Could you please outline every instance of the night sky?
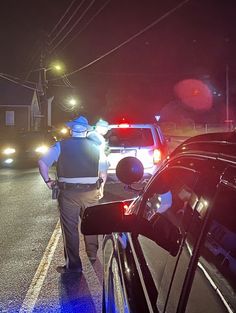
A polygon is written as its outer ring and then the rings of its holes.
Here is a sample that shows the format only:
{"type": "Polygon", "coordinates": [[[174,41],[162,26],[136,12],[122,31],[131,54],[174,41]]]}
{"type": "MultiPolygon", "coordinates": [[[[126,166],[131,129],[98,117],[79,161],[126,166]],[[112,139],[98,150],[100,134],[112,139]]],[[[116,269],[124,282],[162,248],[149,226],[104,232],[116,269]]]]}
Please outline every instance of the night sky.
{"type": "MultiPolygon", "coordinates": [[[[204,81],[213,93],[213,106],[204,111],[204,116],[208,116],[210,121],[219,121],[219,113],[225,102],[225,89],[226,65],[228,65],[230,100],[230,109],[233,115],[236,97],[236,5],[234,0],[191,0],[183,2],[175,0],[75,0],[47,0],[33,1],[23,0],[19,1],[8,0],[0,3],[0,30],[1,46],[0,73],[11,75],[22,80],[37,81],[39,75],[34,70],[40,68],[40,54],[43,53],[46,67],[50,66],[51,61],[57,59],[63,61],[66,67],[67,80],[56,79],[51,72],[46,73],[49,81],[48,95],[54,95],[54,123],[72,116],[75,112],[66,112],[65,99],[71,95],[76,96],[80,101],[79,113],[83,113],[93,120],[100,116],[116,121],[122,116],[142,122],[150,120],[153,116],[165,108],[171,107],[171,103],[182,105],[176,93],[176,86],[179,82],[191,79],[204,81]],[[118,49],[94,63],[93,62],[144,29],[155,21],[155,25],[118,49]],[[175,12],[171,12],[178,4],[183,4],[175,12]]],[[[185,106],[184,110],[196,117],[203,116],[202,106],[198,113],[195,105],[193,109],[185,106]]]]}

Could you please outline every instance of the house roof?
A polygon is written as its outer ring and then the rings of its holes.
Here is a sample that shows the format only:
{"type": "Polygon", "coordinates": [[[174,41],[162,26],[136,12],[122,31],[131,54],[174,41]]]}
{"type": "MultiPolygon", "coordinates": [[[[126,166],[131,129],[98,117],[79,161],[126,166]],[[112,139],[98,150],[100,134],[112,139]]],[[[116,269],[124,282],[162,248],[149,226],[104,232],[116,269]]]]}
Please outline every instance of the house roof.
{"type": "Polygon", "coordinates": [[[0,105],[31,105],[34,92],[34,90],[30,89],[16,83],[2,79],[0,76],[0,105]]]}

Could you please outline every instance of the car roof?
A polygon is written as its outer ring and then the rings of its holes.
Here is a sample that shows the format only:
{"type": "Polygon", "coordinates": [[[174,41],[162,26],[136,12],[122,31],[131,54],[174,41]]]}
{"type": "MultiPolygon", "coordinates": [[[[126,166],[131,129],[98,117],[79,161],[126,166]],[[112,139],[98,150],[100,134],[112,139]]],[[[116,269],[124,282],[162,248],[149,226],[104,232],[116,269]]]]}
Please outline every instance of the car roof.
{"type": "Polygon", "coordinates": [[[232,159],[235,163],[236,159],[236,132],[235,131],[231,132],[226,132],[212,133],[204,134],[192,137],[188,139],[180,145],[171,153],[171,157],[179,155],[196,154],[206,156],[213,156],[216,158],[232,159]]]}

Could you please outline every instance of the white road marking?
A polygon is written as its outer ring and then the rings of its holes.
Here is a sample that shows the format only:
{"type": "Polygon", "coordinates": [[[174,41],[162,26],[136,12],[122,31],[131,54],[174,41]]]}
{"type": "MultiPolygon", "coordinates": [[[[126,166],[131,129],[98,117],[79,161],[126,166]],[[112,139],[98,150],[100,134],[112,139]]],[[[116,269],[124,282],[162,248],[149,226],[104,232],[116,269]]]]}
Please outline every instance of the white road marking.
{"type": "Polygon", "coordinates": [[[54,230],[47,247],[42,258],[37,270],[32,281],[27,293],[20,309],[19,313],[29,313],[33,311],[35,304],[37,300],[43,284],[49,268],[51,262],[60,238],[61,234],[60,222],[59,220],[54,230]]]}

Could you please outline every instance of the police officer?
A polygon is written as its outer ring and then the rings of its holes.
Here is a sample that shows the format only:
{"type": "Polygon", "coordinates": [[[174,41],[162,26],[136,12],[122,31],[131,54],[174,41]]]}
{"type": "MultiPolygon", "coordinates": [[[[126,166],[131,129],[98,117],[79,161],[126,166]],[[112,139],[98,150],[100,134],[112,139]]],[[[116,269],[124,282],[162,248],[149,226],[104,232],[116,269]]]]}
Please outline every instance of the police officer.
{"type": "Polygon", "coordinates": [[[107,179],[107,171],[110,165],[110,164],[107,158],[110,152],[110,149],[107,141],[104,136],[106,135],[109,129],[109,123],[103,119],[99,119],[96,124],[94,130],[88,133],[87,137],[92,140],[93,140],[99,145],[101,150],[101,154],[104,154],[104,160],[105,158],[104,165],[104,170],[102,174],[102,178],[103,182],[100,189],[100,200],[104,195],[104,186],[107,179]]]}
{"type": "MultiPolygon", "coordinates": [[[[63,236],[65,260],[66,265],[57,267],[58,273],[82,272],[82,266],[79,251],[79,232],[78,230],[79,218],[83,213],[86,207],[98,204],[99,197],[100,179],[103,176],[104,168],[103,162],[100,158],[100,148],[95,142],[87,138],[87,133],[91,128],[86,118],[81,116],[67,123],[66,123],[71,132],[71,137],[58,142],[50,148],[48,153],[39,160],[39,171],[48,188],[52,189],[55,182],[49,176],[49,170],[52,165],[57,162],[56,168],[57,172],[59,191],[59,195],[58,199],[60,214],[60,219],[63,236]]],[[[95,234],[91,236],[84,236],[86,251],[89,258],[92,262],[96,260],[96,256],[98,247],[98,238],[95,234]]]]}
{"type": "MultiPolygon", "coordinates": [[[[108,142],[105,138],[104,136],[108,133],[109,127],[109,123],[106,121],[102,119],[99,119],[96,124],[95,127],[95,132],[94,137],[97,136],[97,140],[102,146],[107,157],[109,155],[110,151],[109,147],[108,142]]],[[[89,133],[89,136],[93,135],[89,133]]],[[[96,140],[95,137],[94,140],[96,140]]]]}

